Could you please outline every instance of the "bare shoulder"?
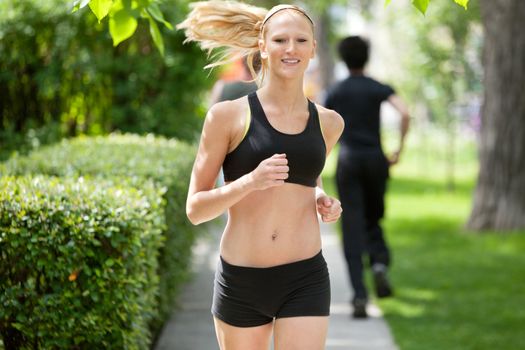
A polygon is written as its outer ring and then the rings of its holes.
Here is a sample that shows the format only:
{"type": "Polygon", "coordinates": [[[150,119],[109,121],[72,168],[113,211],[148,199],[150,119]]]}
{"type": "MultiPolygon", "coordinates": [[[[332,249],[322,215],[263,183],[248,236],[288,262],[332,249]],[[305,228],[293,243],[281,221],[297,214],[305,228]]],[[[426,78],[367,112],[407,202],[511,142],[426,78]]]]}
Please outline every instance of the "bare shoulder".
{"type": "Polygon", "coordinates": [[[345,126],[344,119],[336,112],[330,109],[324,107],[320,105],[316,105],[320,118],[322,126],[324,132],[327,137],[334,137],[338,138],[342,132],[345,126]]]}
{"type": "Polygon", "coordinates": [[[232,126],[236,121],[236,116],[240,115],[239,111],[245,110],[245,102],[240,99],[229,101],[224,101],[216,103],[208,110],[207,119],[211,123],[220,125],[225,126],[232,126]]]}
{"type": "Polygon", "coordinates": [[[209,110],[206,119],[204,129],[214,135],[219,134],[223,136],[228,146],[227,147],[228,151],[231,151],[239,143],[242,138],[246,122],[246,113],[248,108],[248,102],[246,96],[235,100],[219,102],[213,105],[209,110]]]}

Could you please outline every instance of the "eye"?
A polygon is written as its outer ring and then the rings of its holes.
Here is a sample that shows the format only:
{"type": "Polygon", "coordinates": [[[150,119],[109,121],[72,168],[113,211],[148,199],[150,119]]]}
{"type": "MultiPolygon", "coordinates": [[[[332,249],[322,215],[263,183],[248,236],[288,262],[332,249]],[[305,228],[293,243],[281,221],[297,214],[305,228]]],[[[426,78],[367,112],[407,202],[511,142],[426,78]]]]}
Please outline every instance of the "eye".
{"type": "Polygon", "coordinates": [[[286,39],[281,38],[278,38],[274,39],[274,42],[279,43],[285,43],[286,41],[286,39]]]}
{"type": "Polygon", "coordinates": [[[298,42],[303,43],[309,41],[307,39],[301,38],[297,40],[298,42]]]}

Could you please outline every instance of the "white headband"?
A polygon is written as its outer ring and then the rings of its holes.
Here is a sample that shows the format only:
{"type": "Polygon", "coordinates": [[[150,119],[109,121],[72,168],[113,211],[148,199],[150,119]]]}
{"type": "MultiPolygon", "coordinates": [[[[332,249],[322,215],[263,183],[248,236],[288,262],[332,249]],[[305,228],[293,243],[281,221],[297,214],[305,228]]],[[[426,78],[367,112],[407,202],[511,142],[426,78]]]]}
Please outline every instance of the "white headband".
{"type": "Polygon", "coordinates": [[[299,12],[305,16],[311,23],[313,25],[315,25],[313,21],[307,13],[301,8],[297,6],[284,4],[280,4],[282,5],[277,5],[270,9],[266,15],[262,23],[262,27],[260,28],[264,27],[265,23],[275,14],[283,10],[290,9],[295,10],[299,12]]]}

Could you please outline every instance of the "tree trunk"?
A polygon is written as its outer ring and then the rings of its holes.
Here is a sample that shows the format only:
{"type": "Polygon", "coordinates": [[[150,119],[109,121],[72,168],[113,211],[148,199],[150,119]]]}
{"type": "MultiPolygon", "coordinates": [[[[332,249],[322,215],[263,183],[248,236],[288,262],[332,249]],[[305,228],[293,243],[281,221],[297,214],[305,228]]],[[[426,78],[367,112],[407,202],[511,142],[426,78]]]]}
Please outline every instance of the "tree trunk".
{"type": "Polygon", "coordinates": [[[523,25],[525,17],[525,0],[481,0],[480,4],[485,37],[483,56],[484,72],[484,100],[482,110],[482,123],[480,139],[480,170],[471,215],[467,225],[472,230],[509,230],[525,228],[525,31],[523,25]]]}
{"type": "Polygon", "coordinates": [[[327,8],[323,12],[318,15],[316,23],[316,31],[317,47],[316,52],[319,64],[320,78],[321,90],[324,90],[332,84],[334,79],[334,70],[333,68],[335,64],[331,48],[330,36],[331,26],[330,28],[331,19],[327,8]]]}

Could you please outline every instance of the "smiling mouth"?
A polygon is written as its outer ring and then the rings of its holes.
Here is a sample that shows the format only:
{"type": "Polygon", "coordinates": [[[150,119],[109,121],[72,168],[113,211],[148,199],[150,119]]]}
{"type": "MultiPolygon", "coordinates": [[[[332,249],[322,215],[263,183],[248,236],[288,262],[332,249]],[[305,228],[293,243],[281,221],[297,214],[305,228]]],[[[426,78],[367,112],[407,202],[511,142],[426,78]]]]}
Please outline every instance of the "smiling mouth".
{"type": "Polygon", "coordinates": [[[296,59],[282,59],[281,61],[284,63],[291,64],[295,64],[300,62],[300,60],[296,59]]]}

